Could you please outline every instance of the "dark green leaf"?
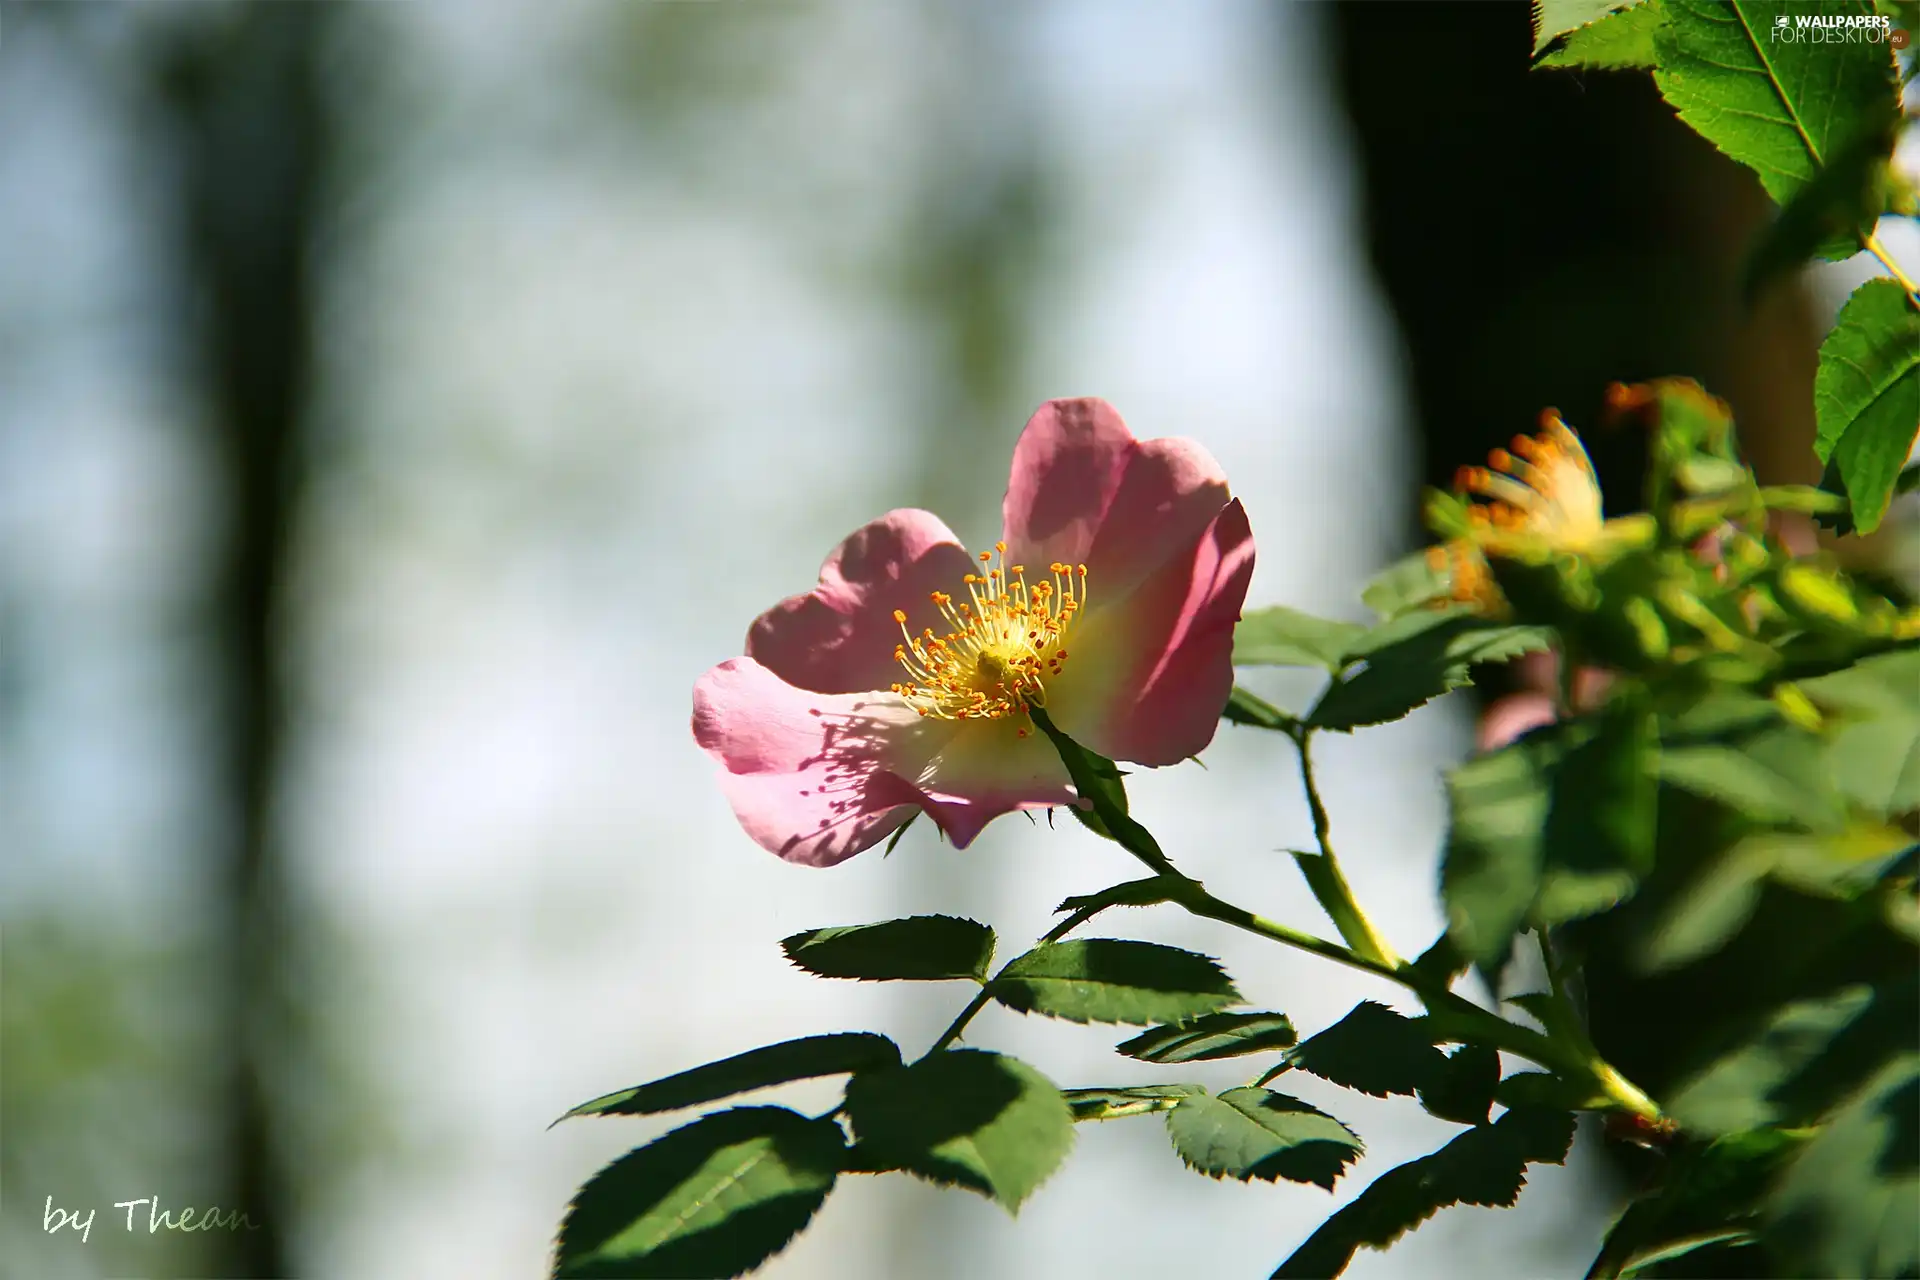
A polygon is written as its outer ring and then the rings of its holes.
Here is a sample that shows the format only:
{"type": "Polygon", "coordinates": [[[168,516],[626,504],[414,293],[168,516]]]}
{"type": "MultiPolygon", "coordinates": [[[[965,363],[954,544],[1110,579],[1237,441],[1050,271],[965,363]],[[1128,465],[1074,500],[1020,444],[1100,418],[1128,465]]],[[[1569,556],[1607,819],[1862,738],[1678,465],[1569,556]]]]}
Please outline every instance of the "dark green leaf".
{"type": "Polygon", "coordinates": [[[1215,1013],[1175,1024],[1155,1027],[1117,1046],[1117,1052],[1144,1061],[1162,1064],[1218,1059],[1292,1047],[1297,1037],[1289,1018],[1279,1013],[1215,1013]]]}
{"type": "Polygon", "coordinates": [[[1854,1095],[1788,1166],[1767,1204],[1767,1240],[1795,1274],[1830,1276],[1920,1276],[1920,1053],[1910,1052],[1887,1064],[1854,1095]]]}
{"type": "Polygon", "coordinates": [[[1507,960],[1515,933],[1520,929],[1540,887],[1544,861],[1543,836],[1551,806],[1550,774],[1563,749],[1556,738],[1536,733],[1464,764],[1447,777],[1450,820],[1442,868],[1442,895],[1448,914],[1449,934],[1458,950],[1484,969],[1498,969],[1507,960]]]}
{"type": "Polygon", "coordinates": [[[1470,613],[1406,614],[1376,626],[1353,643],[1347,657],[1366,661],[1362,668],[1332,682],[1307,718],[1312,727],[1341,731],[1396,720],[1434,698],[1469,683],[1472,665],[1505,661],[1550,646],[1552,633],[1544,628],[1491,625],[1470,613]]]}
{"type": "Polygon", "coordinates": [[[1302,1043],[1287,1056],[1290,1064],[1336,1083],[1377,1096],[1392,1094],[1411,1095],[1438,1082],[1448,1059],[1431,1042],[1421,1024],[1379,1004],[1365,1000],[1339,1022],[1302,1043]]]}
{"type": "Polygon", "coordinates": [[[913,917],[872,924],[814,929],[783,939],[781,945],[788,958],[799,967],[820,976],[866,980],[931,980],[962,979],[983,980],[993,953],[994,935],[989,927],[967,919],[935,915],[913,917]]]}
{"type": "Polygon", "coordinates": [[[1779,1009],[1753,1039],[1729,1051],[1684,1083],[1668,1102],[1667,1111],[1684,1126],[1701,1133],[1722,1134],[1812,1118],[1822,1098],[1833,1093],[1832,1079],[1867,1070],[1884,1058],[1903,1033],[1901,1012],[1913,996],[1901,987],[1878,993],[1866,986],[1852,986],[1821,998],[1794,1002],[1779,1009]]]}
{"type": "Polygon", "coordinates": [[[1796,30],[1795,17],[1866,17],[1873,12],[1868,0],[1830,0],[1815,9],[1786,0],[1662,0],[1666,20],[1655,34],[1656,86],[1685,122],[1730,157],[1752,168],[1775,202],[1785,205],[1859,135],[1886,130],[1899,108],[1894,70],[1887,44],[1877,42],[1818,42],[1784,37],[1796,30]],[[1774,29],[1782,16],[1788,21],[1787,34],[1774,29]]]}
{"type": "Polygon", "coordinates": [[[1132,1086],[1112,1088],[1089,1088],[1065,1090],[1063,1094],[1071,1107],[1075,1121],[1106,1120],[1170,1111],[1186,1096],[1205,1092],[1201,1086],[1190,1084],[1132,1086]]]}
{"type": "Polygon", "coordinates": [[[1810,258],[1843,259],[1861,251],[1864,237],[1871,233],[1888,200],[1888,166],[1896,140],[1889,119],[1886,131],[1864,133],[1850,140],[1810,182],[1799,190],[1767,227],[1747,257],[1743,272],[1743,291],[1750,303],[1772,278],[1803,265],[1810,258]]]}
{"type": "Polygon", "coordinates": [[[1113,762],[1084,748],[1059,730],[1041,707],[1031,707],[1030,718],[1052,741],[1079,795],[1090,803],[1091,810],[1075,808],[1076,817],[1095,834],[1111,839],[1155,865],[1167,865],[1167,860],[1149,831],[1129,816],[1122,777],[1113,762]]]}
{"type": "Polygon", "coordinates": [[[1146,942],[1106,939],[1081,939],[1040,945],[1007,965],[990,985],[994,998],[1010,1008],[1078,1022],[1148,1024],[1193,1018],[1239,1003],[1241,996],[1216,961],[1199,954],[1146,942]]]}
{"type": "Polygon", "coordinates": [[[850,1032],[806,1037],[760,1048],[586,1102],[567,1112],[561,1119],[587,1115],[639,1115],[671,1111],[794,1080],[900,1065],[899,1050],[889,1038],[875,1034],[850,1032]]]}
{"type": "Polygon", "coordinates": [[[1655,61],[1654,34],[1663,20],[1658,4],[1632,0],[1629,7],[1600,18],[1566,33],[1556,48],[1537,58],[1534,65],[1539,68],[1577,68],[1615,70],[1651,68],[1655,61]]]}
{"type": "Polygon", "coordinates": [[[1299,722],[1295,717],[1273,706],[1257,695],[1236,685],[1230,693],[1222,718],[1231,723],[1290,733],[1296,729],[1299,722]]]}
{"type": "Polygon", "coordinates": [[[807,1224],[831,1190],[846,1157],[842,1132],[832,1120],[813,1120],[781,1107],[750,1107],[722,1111],[675,1130],[617,1160],[596,1174],[577,1194],[559,1231],[555,1277],[581,1277],[733,1277],[755,1268],[778,1251],[807,1224]]]}
{"type": "Polygon", "coordinates": [[[1847,669],[1801,683],[1801,689],[1818,705],[1841,714],[1842,720],[1829,749],[1829,760],[1840,789],[1852,800],[1878,815],[1892,816],[1920,808],[1920,649],[1909,649],[1868,658],[1847,669]]]}
{"type": "Polygon", "coordinates": [[[1213,1177],[1271,1181],[1281,1178],[1318,1185],[1328,1190],[1362,1150],[1360,1139],[1336,1119],[1297,1099],[1257,1087],[1239,1087],[1215,1096],[1199,1093],[1184,1097],[1168,1115],[1167,1128],[1176,1151],[1189,1167],[1213,1177]]]}
{"type": "Polygon", "coordinates": [[[1543,1109],[1561,1111],[1582,1111],[1610,1105],[1612,1101],[1589,1085],[1572,1083],[1548,1072],[1518,1072],[1501,1080],[1495,1089],[1495,1100],[1504,1107],[1512,1109],[1543,1109]]]}
{"type": "Polygon", "coordinates": [[[1614,1270],[1648,1267],[1714,1243],[1749,1236],[1758,1196],[1803,1140],[1771,1129],[1729,1136],[1701,1146],[1683,1144],[1675,1150],[1660,1184],[1630,1204],[1611,1229],[1589,1274],[1612,1274],[1614,1270]]]}
{"type": "Polygon", "coordinates": [[[1122,883],[1088,895],[1077,895],[1064,899],[1054,912],[1061,913],[1105,909],[1116,906],[1146,906],[1169,901],[1168,885],[1164,877],[1155,876],[1122,883]]]}
{"type": "Polygon", "coordinates": [[[1831,463],[1851,503],[1851,523],[1864,534],[1878,527],[1920,430],[1920,311],[1895,281],[1875,278],[1860,286],[1849,299],[1821,347],[1815,386],[1818,457],[1831,463]]]}
{"type": "Polygon", "coordinates": [[[1271,1280],[1327,1280],[1342,1273],[1359,1247],[1384,1248],[1442,1208],[1459,1204],[1508,1207],[1516,1201],[1529,1163],[1561,1163],[1570,1145],[1574,1126],[1573,1117],[1565,1112],[1510,1110],[1491,1125],[1465,1130],[1439,1151],[1389,1170],[1330,1218],[1275,1271],[1271,1280]]]}
{"type": "Polygon", "coordinates": [[[987,1196],[1012,1212],[1061,1164],[1071,1146],[1073,1114],[1059,1090],[1041,1073],[1017,1059],[981,1050],[949,1050],[897,1070],[859,1075],[848,1085],[846,1109],[857,1139],[855,1154],[863,1168],[904,1170],[938,1183],[961,1186],[987,1196]]]}
{"type": "Polygon", "coordinates": [[[1436,941],[1413,962],[1413,968],[1430,980],[1450,988],[1453,979],[1470,967],[1471,960],[1462,953],[1450,934],[1443,932],[1436,941]]]}
{"type": "Polygon", "coordinates": [[[1439,1118],[1472,1125],[1485,1124],[1500,1078],[1500,1059],[1498,1049],[1485,1045],[1467,1044],[1461,1046],[1447,1058],[1445,1067],[1439,1071],[1431,1084],[1419,1093],[1420,1101],[1429,1113],[1439,1118]]]}
{"type": "Polygon", "coordinates": [[[1814,831],[1833,831],[1844,827],[1846,813],[1820,738],[1783,722],[1758,728],[1721,736],[1719,741],[1684,742],[1670,736],[1660,749],[1657,770],[1660,780],[1764,820],[1795,823],[1814,831]]]}
{"type": "Polygon", "coordinates": [[[1655,973],[1687,965],[1723,947],[1753,916],[1769,878],[1820,896],[1852,897],[1871,888],[1890,859],[1908,842],[1903,832],[1896,829],[1851,828],[1833,835],[1775,831],[1747,837],[1706,861],[1704,869],[1665,903],[1638,948],[1636,959],[1644,972],[1655,973]]]}
{"type": "Polygon", "coordinates": [[[899,844],[908,830],[920,816],[920,811],[916,810],[889,838],[883,850],[883,858],[890,856],[899,844]]]}
{"type": "Polygon", "coordinates": [[[1625,695],[1616,698],[1598,717],[1591,735],[1575,741],[1551,774],[1552,793],[1542,849],[1543,875],[1530,915],[1535,924],[1551,926],[1607,910],[1633,892],[1639,876],[1652,868],[1658,794],[1655,772],[1657,741],[1654,717],[1625,695]]]}
{"type": "Polygon", "coordinates": [[[1233,659],[1234,666],[1265,665],[1320,667],[1337,674],[1349,646],[1367,630],[1357,623],[1318,618],[1284,606],[1274,606],[1245,614],[1234,629],[1233,659]]]}

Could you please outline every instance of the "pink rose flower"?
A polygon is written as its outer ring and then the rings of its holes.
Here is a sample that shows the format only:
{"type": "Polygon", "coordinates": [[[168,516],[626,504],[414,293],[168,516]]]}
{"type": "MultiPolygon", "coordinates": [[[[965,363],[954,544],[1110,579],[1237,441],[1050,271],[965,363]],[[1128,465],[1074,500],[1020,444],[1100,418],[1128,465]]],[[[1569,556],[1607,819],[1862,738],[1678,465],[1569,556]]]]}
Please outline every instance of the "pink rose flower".
{"type": "Polygon", "coordinates": [[[722,788],[747,834],[787,861],[829,867],[883,840],[921,810],[958,846],[965,847],[991,819],[1011,811],[1076,802],[1058,753],[1032,723],[1028,708],[1041,705],[1062,731],[1104,756],[1147,766],[1178,764],[1209,744],[1232,684],[1231,641],[1253,568],[1254,545],[1245,514],[1211,455],[1184,439],[1136,440],[1113,408],[1097,398],[1051,401],[1032,416],[1016,445],[1003,509],[1004,533],[993,552],[970,556],[939,517],[922,510],[898,509],[856,531],[827,559],[814,590],[782,601],[751,624],[744,656],[716,665],[694,687],[694,739],[719,763],[722,788]]]}

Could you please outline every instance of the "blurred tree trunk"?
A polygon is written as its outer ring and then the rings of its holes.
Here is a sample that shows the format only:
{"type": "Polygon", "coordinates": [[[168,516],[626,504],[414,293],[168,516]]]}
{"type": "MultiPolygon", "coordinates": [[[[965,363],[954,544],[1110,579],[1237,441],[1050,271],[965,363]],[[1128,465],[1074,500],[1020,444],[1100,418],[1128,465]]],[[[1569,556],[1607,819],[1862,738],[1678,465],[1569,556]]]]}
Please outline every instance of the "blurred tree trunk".
{"type": "Polygon", "coordinates": [[[1733,404],[1746,450],[1766,480],[1815,479],[1811,392],[1818,338],[1804,293],[1789,282],[1749,309],[1738,297],[1739,260],[1772,209],[1755,178],[1679,122],[1644,72],[1530,71],[1530,6],[1510,3],[1342,4],[1329,9],[1338,75],[1354,133],[1372,263],[1406,341],[1424,483],[1445,485],[1459,464],[1482,461],[1487,449],[1532,426],[1541,408],[1555,405],[1588,437],[1614,510],[1637,506],[1644,441],[1597,431],[1605,385],[1667,375],[1691,375],[1733,404]]]}
{"type": "Polygon", "coordinates": [[[192,350],[206,394],[205,424],[217,468],[224,541],[209,592],[220,693],[220,787],[230,817],[216,882],[223,897],[214,928],[225,983],[217,1047],[225,1053],[226,1186],[218,1204],[244,1212],[258,1229],[210,1235],[226,1251],[221,1274],[261,1278],[287,1276],[288,1198],[294,1186],[285,1151],[284,1066],[299,1050],[287,1042],[292,992],[289,929],[292,917],[273,808],[287,706],[275,621],[285,581],[311,358],[311,283],[307,263],[325,138],[313,64],[326,6],[240,6],[209,25],[196,23],[163,62],[164,84],[176,108],[183,249],[198,307],[192,350]]]}
{"type": "MultiPolygon", "coordinates": [[[[1446,486],[1454,470],[1533,424],[1543,406],[1558,406],[1590,444],[1613,514],[1639,505],[1645,439],[1598,430],[1607,383],[1670,375],[1693,376],[1733,405],[1745,454],[1766,482],[1814,480],[1812,386],[1819,337],[1804,290],[1789,281],[1749,308],[1739,298],[1739,262],[1772,209],[1754,177],[1680,124],[1644,72],[1530,72],[1531,26],[1526,2],[1336,5],[1328,13],[1344,101],[1354,132],[1372,263],[1405,339],[1423,483],[1446,486]]],[[[1625,963],[1616,929],[1584,930],[1591,1028],[1602,1051],[1639,1083],[1658,1090],[1671,1084],[1700,1035],[1694,1009],[1713,1008],[1725,991],[1650,983],[1625,963]]],[[[1509,673],[1490,672],[1493,691],[1509,673]]]]}

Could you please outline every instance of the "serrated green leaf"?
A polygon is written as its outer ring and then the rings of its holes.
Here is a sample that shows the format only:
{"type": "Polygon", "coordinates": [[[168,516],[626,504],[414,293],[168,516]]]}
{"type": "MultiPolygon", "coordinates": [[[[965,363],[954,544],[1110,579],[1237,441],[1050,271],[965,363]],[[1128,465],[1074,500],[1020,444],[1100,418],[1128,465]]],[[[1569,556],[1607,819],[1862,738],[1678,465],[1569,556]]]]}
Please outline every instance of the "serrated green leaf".
{"type": "Polygon", "coordinates": [[[565,1280],[593,1277],[733,1277],[749,1271],[783,1248],[810,1220],[832,1188],[845,1160],[844,1138],[837,1124],[776,1107],[749,1107],[718,1112],[674,1131],[610,1164],[582,1186],[560,1227],[554,1275],[565,1280]]]}
{"type": "Polygon", "coordinates": [[[1055,909],[1056,914],[1088,910],[1103,910],[1116,906],[1146,906],[1166,902],[1170,897],[1165,877],[1154,876],[1121,883],[1089,895],[1077,895],[1066,898],[1055,909]]]}
{"type": "Polygon", "coordinates": [[[1851,505],[1851,523],[1862,533],[1872,532],[1881,522],[1920,429],[1920,311],[1895,281],[1875,278],[1855,289],[1821,346],[1815,384],[1816,454],[1835,471],[1851,505]]]}
{"type": "Polygon", "coordinates": [[[1802,682],[1799,688],[1818,705],[1841,713],[1844,719],[1829,745],[1829,761],[1838,785],[1848,798],[1879,816],[1890,817],[1920,808],[1920,648],[1874,656],[1833,674],[1802,682]]]}
{"type": "Polygon", "coordinates": [[[1845,1276],[1909,1276],[1920,1274],[1920,1053],[1908,1052],[1884,1066],[1791,1161],[1767,1202],[1767,1240],[1795,1274],[1845,1276]]]}
{"type": "Polygon", "coordinates": [[[1263,665],[1322,667],[1330,672],[1339,672],[1346,649],[1367,629],[1357,623],[1319,618],[1284,606],[1274,606],[1245,614],[1235,628],[1232,660],[1234,666],[1263,665]]]}
{"type": "Polygon", "coordinates": [[[1589,1273],[1596,1276],[1649,1267],[1706,1246],[1749,1237],[1758,1196],[1804,1139],[1774,1130],[1760,1130],[1721,1138],[1701,1146],[1682,1144],[1671,1154],[1669,1167],[1659,1184],[1630,1204],[1610,1230],[1589,1273]]]}
{"type": "Polygon", "coordinates": [[[1845,988],[1819,999],[1799,1000],[1779,1008],[1753,1038],[1729,1051],[1683,1083],[1667,1104],[1666,1111],[1689,1130],[1716,1135],[1804,1120],[1817,1113],[1820,1099],[1833,1091],[1830,1083],[1836,1074],[1869,1070],[1889,1052],[1888,1031],[1900,1034],[1899,1015],[1912,998],[1904,989],[1880,993],[1860,984],[1845,988]],[[1845,1062],[1836,1062],[1836,1043],[1848,1051],[1845,1062]],[[1849,1035],[1857,1022],[1863,1029],[1849,1035]]]}
{"type": "Polygon", "coordinates": [[[1816,736],[1789,724],[1776,722],[1756,728],[1688,739],[1671,734],[1661,747],[1655,771],[1663,782],[1717,801],[1757,819],[1797,824],[1814,831],[1838,831],[1846,824],[1845,808],[1825,755],[1825,744],[1816,736]]]}
{"type": "Polygon", "coordinates": [[[1364,660],[1365,665],[1330,684],[1306,719],[1315,728],[1342,731],[1398,719],[1436,697],[1469,683],[1473,664],[1502,662],[1550,646],[1552,633],[1544,628],[1491,625],[1470,613],[1404,614],[1364,633],[1348,650],[1348,660],[1364,660]]]}
{"type": "MultiPolygon", "coordinates": [[[[1817,176],[1848,143],[1862,134],[1887,130],[1898,111],[1897,85],[1889,47],[1881,42],[1820,42],[1782,37],[1775,27],[1785,17],[1789,33],[1798,29],[1794,19],[1810,15],[1808,7],[1785,0],[1662,0],[1666,20],[1655,34],[1655,85],[1684,121],[1725,154],[1753,169],[1775,202],[1784,205],[1817,176]]],[[[1867,0],[1828,0],[1816,12],[1823,17],[1867,17],[1873,12],[1867,0]]]]}
{"type": "Polygon", "coordinates": [[[1124,784],[1115,763],[1079,745],[1055,726],[1042,707],[1030,707],[1031,720],[1051,740],[1079,795],[1090,803],[1092,809],[1074,808],[1076,818],[1093,833],[1112,840],[1156,865],[1166,864],[1166,857],[1149,831],[1128,815],[1124,784]]]}
{"type": "Polygon", "coordinates": [[[1201,1086],[1192,1084],[1170,1084],[1064,1090],[1063,1094],[1071,1108],[1075,1122],[1108,1120],[1169,1111],[1182,1099],[1190,1095],[1205,1092],[1201,1086]]]}
{"type": "Polygon", "coordinates": [[[1500,1080],[1495,1090],[1495,1101],[1509,1109],[1539,1109],[1574,1112],[1610,1106],[1613,1101],[1590,1085],[1571,1082],[1549,1072],[1517,1072],[1500,1080]]]}
{"type": "Polygon", "coordinates": [[[1410,1095],[1439,1081],[1448,1059],[1432,1044],[1421,1024],[1373,1001],[1363,1001],[1339,1022],[1302,1043],[1288,1054],[1288,1062],[1294,1067],[1375,1096],[1394,1094],[1410,1095]]]}
{"type": "Polygon", "coordinates": [[[853,1032],[810,1036],[762,1047],[583,1103],[567,1112],[561,1119],[590,1115],[643,1115],[675,1110],[794,1080],[895,1066],[901,1062],[899,1051],[889,1038],[871,1033],[853,1032]]]}
{"type": "Polygon", "coordinates": [[[1405,557],[1384,569],[1366,584],[1361,593],[1362,602],[1385,621],[1413,611],[1422,610],[1448,595],[1449,584],[1446,572],[1436,568],[1428,552],[1422,551],[1405,557]]]}
{"type": "Polygon", "coordinates": [[[1500,1078],[1500,1058],[1498,1050],[1489,1045],[1464,1044],[1447,1057],[1445,1065],[1427,1087],[1419,1092],[1420,1101],[1429,1113],[1439,1118],[1471,1125],[1485,1124],[1500,1078]]]}
{"type": "Polygon", "coordinates": [[[1551,771],[1563,751],[1558,739],[1536,733],[1467,763],[1447,775],[1450,822],[1443,858],[1441,886],[1450,935],[1459,951],[1484,969],[1495,970],[1505,964],[1513,941],[1538,893],[1544,866],[1543,836],[1551,806],[1551,771]]]}
{"type": "Polygon", "coordinates": [[[1643,0],[1534,0],[1532,11],[1534,38],[1533,53],[1537,56],[1557,39],[1599,22],[1614,14],[1640,4],[1643,0]]]}
{"type": "Polygon", "coordinates": [[[1514,1204],[1524,1183],[1528,1163],[1562,1163],[1571,1142],[1575,1122],[1568,1113],[1515,1109],[1504,1114],[1494,1124],[1465,1130],[1437,1152],[1389,1170],[1332,1216],[1274,1271],[1271,1280],[1327,1280],[1342,1273],[1359,1247],[1384,1248],[1441,1209],[1458,1203],[1505,1207],[1514,1204]]]}
{"type": "Polygon", "coordinates": [[[1211,1177],[1271,1181],[1281,1178],[1314,1184],[1328,1190],[1363,1149],[1359,1138],[1338,1120],[1295,1098],[1256,1087],[1239,1087],[1215,1096],[1199,1093],[1183,1098],[1167,1117],[1168,1133],[1177,1153],[1188,1166],[1211,1177]]]}
{"type": "Polygon", "coordinates": [[[1139,1060],[1160,1064],[1227,1058],[1292,1047],[1296,1041],[1296,1032],[1285,1014],[1263,1013],[1216,1013],[1174,1024],[1155,1027],[1115,1047],[1117,1052],[1139,1060]]]}
{"type": "Polygon", "coordinates": [[[1813,895],[1851,897],[1871,887],[1891,856],[1899,852],[1909,840],[1898,828],[1861,827],[1830,834],[1767,832],[1745,838],[1709,860],[1702,871],[1667,902],[1636,949],[1636,960],[1643,972],[1656,973],[1687,965],[1723,947],[1752,918],[1767,880],[1773,879],[1813,895]]]}
{"type": "Polygon", "coordinates": [[[1062,1163],[1072,1144],[1073,1113],[1057,1088],[1042,1073],[1013,1057],[969,1049],[941,1051],[902,1069],[858,1075],[847,1088],[846,1110],[857,1140],[854,1153],[863,1168],[902,1170],[938,1183],[961,1186],[989,1197],[1012,1213],[1062,1163]]]}
{"type": "Polygon", "coordinates": [[[932,914],[871,924],[812,929],[781,940],[782,950],[795,965],[819,976],[865,980],[984,980],[993,953],[994,935],[991,929],[975,921],[932,914]]]}
{"type": "Polygon", "coordinates": [[[1658,744],[1655,719],[1631,696],[1620,695],[1592,721],[1590,735],[1572,738],[1566,754],[1550,769],[1551,800],[1545,826],[1540,885],[1528,915],[1535,925],[1552,926],[1606,911],[1634,892],[1640,876],[1651,869],[1654,856],[1658,791],[1655,767],[1658,744]]]}
{"type": "Polygon", "coordinates": [[[1043,944],[1008,964],[989,986],[994,999],[1010,1008],[1081,1023],[1094,1022],[1144,1025],[1194,1018],[1241,1002],[1240,994],[1220,966],[1207,956],[1153,943],[1110,939],[1081,939],[1043,944]]]}
{"type": "Polygon", "coordinates": [[[1536,68],[1576,68],[1608,70],[1650,69],[1655,63],[1654,34],[1664,20],[1659,5],[1652,0],[1636,0],[1632,4],[1565,33],[1557,47],[1535,59],[1536,68]]]}
{"type": "Polygon", "coordinates": [[[1236,686],[1231,691],[1221,718],[1232,723],[1282,732],[1292,733],[1299,726],[1297,718],[1281,710],[1246,689],[1236,686]]]}

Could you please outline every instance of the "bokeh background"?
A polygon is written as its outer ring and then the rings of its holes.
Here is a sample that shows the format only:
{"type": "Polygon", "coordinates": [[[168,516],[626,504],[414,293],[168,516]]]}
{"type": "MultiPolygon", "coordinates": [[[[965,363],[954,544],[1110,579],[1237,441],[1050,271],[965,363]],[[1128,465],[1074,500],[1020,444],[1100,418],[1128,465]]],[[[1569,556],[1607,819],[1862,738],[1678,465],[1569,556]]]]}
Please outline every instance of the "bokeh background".
{"type": "MultiPolygon", "coordinates": [[[[785,3],[229,4],[0,5],[0,1097],[0,1273],[25,1277],[522,1277],[542,1274],[553,1229],[581,1180],[676,1119],[547,1123],[580,1099],[790,1035],[866,1027],[924,1044],[965,993],[808,980],[783,962],[774,940],[799,929],[938,909],[991,921],[1011,948],[1044,930],[1053,903],[1129,875],[1129,863],[1082,832],[1004,820],[962,853],[917,827],[895,852],[819,873],[772,860],[738,831],[686,729],[691,685],[773,600],[804,588],[837,538],[890,506],[929,505],[973,544],[992,539],[1011,441],[1041,399],[1102,394],[1144,435],[1195,435],[1224,462],[1262,547],[1251,599],[1356,617],[1358,584],[1412,543],[1415,492],[1557,403],[1587,425],[1608,379],[1689,372],[1731,397],[1769,478],[1808,479],[1813,348],[1862,264],[1842,264],[1745,307],[1733,287],[1740,250],[1769,212],[1757,185],[1674,122],[1642,76],[1528,76],[1525,5],[785,3]],[[115,1200],[246,1210],[254,1232],[130,1234],[115,1200]],[[46,1229],[46,1205],[100,1213],[89,1238],[46,1229]]],[[[1182,1170],[1151,1119],[1081,1127],[1076,1157],[1019,1216],[901,1179],[849,1179],[769,1275],[788,1277],[1260,1276],[1371,1176],[1445,1139],[1411,1101],[1336,1099],[1371,1151],[1341,1190],[1211,1184],[1182,1170]]],[[[1470,745],[1472,707],[1457,699],[1320,751],[1336,839],[1358,894],[1408,953],[1434,937],[1441,769],[1470,745]]],[[[1134,803],[1187,871],[1288,921],[1323,929],[1284,852],[1312,831],[1286,751],[1248,730],[1224,729],[1206,762],[1137,779],[1134,803]]],[[[1579,1275],[1606,1225],[1617,1177],[1587,1134],[1566,1169],[1540,1169],[1518,1213],[1452,1210],[1352,1276],[1579,1275]]],[[[1220,953],[1254,999],[1312,1030],[1390,988],[1159,912],[1136,916],[1140,935],[1220,953]]],[[[1097,1030],[988,1014],[970,1040],[1028,1055],[1064,1085],[1151,1079],[1097,1030]]],[[[1609,485],[1629,503],[1637,442],[1595,437],[1609,485]]],[[[1313,686],[1274,672],[1257,688],[1299,706],[1313,686]]],[[[1911,226],[1886,236],[1912,262],[1911,226]]]]}

